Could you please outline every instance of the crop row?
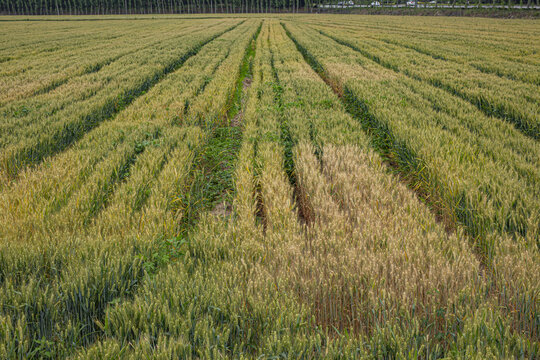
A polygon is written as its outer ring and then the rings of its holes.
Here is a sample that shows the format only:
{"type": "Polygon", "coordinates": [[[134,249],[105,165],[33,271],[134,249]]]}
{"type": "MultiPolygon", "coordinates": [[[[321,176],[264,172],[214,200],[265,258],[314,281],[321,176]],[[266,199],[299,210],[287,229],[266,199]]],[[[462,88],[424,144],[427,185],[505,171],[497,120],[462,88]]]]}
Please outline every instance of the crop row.
{"type": "Polygon", "coordinates": [[[259,262],[266,262],[264,256],[273,254],[264,249],[277,245],[287,234],[287,222],[300,229],[293,207],[292,190],[283,167],[283,150],[280,139],[280,109],[273,104],[276,99],[276,86],[268,44],[271,26],[265,22],[257,39],[252,67],[253,76],[251,86],[245,90],[247,96],[242,116],[243,137],[235,169],[236,178],[234,208],[235,216],[218,217],[208,214],[202,217],[191,237],[182,261],[173,264],[148,282],[132,302],[127,302],[108,311],[108,338],[92,347],[81,352],[81,357],[126,358],[139,356],[154,357],[207,358],[218,357],[244,358],[281,356],[299,356],[313,345],[321,347],[321,341],[314,336],[304,338],[307,326],[303,322],[305,311],[278,290],[259,262]],[[258,209],[258,203],[265,203],[265,209],[258,209]],[[153,308],[146,310],[146,303],[151,303],[153,308]]]}
{"type": "MultiPolygon", "coordinates": [[[[123,57],[121,53],[117,62],[106,60],[103,64],[93,63],[89,67],[96,67],[95,71],[90,71],[90,75],[83,72],[82,76],[75,76],[68,78],[66,83],[50,92],[26,99],[11,102],[2,109],[8,120],[3,129],[7,131],[3,136],[18,135],[10,131],[23,127],[27,124],[31,124],[32,120],[38,117],[49,117],[56,114],[61,116],[73,102],[83,101],[116,84],[111,80],[117,77],[132,75],[136,79],[132,69],[142,65],[167,66],[167,62],[171,62],[172,58],[177,57],[202,39],[196,38],[180,49],[174,50],[174,46],[178,46],[178,39],[163,35],[157,36],[151,44],[145,44],[141,42],[123,57]],[[158,52],[164,60],[151,60],[150,55],[158,52]],[[129,62],[133,63],[130,67],[129,62]]],[[[185,28],[181,28],[176,35],[180,37],[190,35],[192,31],[199,31],[207,24],[193,24],[185,28]]],[[[227,25],[218,24],[211,27],[217,29],[214,31],[223,31],[227,25]]],[[[103,56],[103,53],[99,53],[95,56],[103,56]]]]}
{"type": "Polygon", "coordinates": [[[377,40],[361,38],[361,32],[354,31],[327,29],[320,29],[323,33],[340,42],[347,45],[385,67],[405,74],[411,78],[421,80],[440,88],[471,103],[488,115],[497,117],[509,121],[526,134],[536,139],[540,136],[540,94],[538,86],[500,77],[494,74],[485,73],[472,67],[465,67],[458,63],[451,62],[425,54],[409,48],[377,40]]]}
{"type": "Polygon", "coordinates": [[[108,119],[154,85],[165,75],[173,71],[190,57],[196,53],[201,46],[228,30],[225,23],[213,30],[191,34],[184,41],[174,38],[170,39],[103,67],[100,71],[75,78],[51,92],[37,96],[25,101],[23,107],[30,110],[21,113],[16,111],[17,105],[12,103],[7,120],[3,125],[2,144],[4,148],[0,162],[4,177],[12,177],[27,165],[38,163],[48,156],[61,151],[88,131],[103,121],[108,119]],[[160,51],[160,57],[155,56],[155,51],[160,51]]]}
{"type": "Polygon", "coordinates": [[[487,73],[491,73],[513,80],[518,80],[536,85],[540,85],[540,76],[537,70],[538,63],[536,65],[521,61],[517,61],[511,58],[511,54],[501,51],[494,51],[494,45],[470,42],[463,44],[459,42],[452,43],[446,40],[444,46],[442,40],[438,39],[425,39],[421,42],[416,39],[409,37],[399,37],[397,36],[393,38],[384,36],[380,38],[383,41],[410,48],[418,52],[432,57],[454,62],[458,64],[465,64],[477,69],[482,72],[487,73]],[[470,52],[471,47],[475,47],[475,53],[470,52]]]}
{"type": "MultiPolygon", "coordinates": [[[[353,119],[347,115],[337,99],[323,83],[305,75],[307,64],[302,64],[300,53],[293,57],[294,47],[290,40],[278,40],[285,35],[283,30],[277,30],[274,54],[287,53],[286,58],[277,56],[274,62],[280,82],[285,89],[281,97],[284,104],[290,101],[298,105],[286,110],[284,116],[291,121],[291,129],[303,129],[304,139],[314,132],[322,140],[318,150],[300,141],[297,149],[295,166],[301,215],[308,224],[306,244],[299,259],[282,261],[292,264],[301,264],[297,279],[289,272],[300,297],[317,308],[315,313],[327,327],[349,331],[356,328],[372,337],[374,328],[379,330],[378,336],[383,336],[385,324],[390,329],[394,320],[402,324],[409,324],[405,332],[415,329],[425,334],[432,330],[434,338],[445,339],[439,343],[444,350],[445,342],[460,342],[452,334],[464,335],[460,321],[472,321],[472,314],[491,302],[482,298],[482,290],[485,286],[481,268],[460,229],[448,234],[427,209],[402,185],[393,177],[386,174],[380,159],[368,150],[353,119]],[[346,131],[333,131],[339,124],[349,124],[346,131]],[[431,299],[429,289],[438,289],[435,297],[431,299]]],[[[513,324],[520,333],[524,327],[532,339],[537,335],[536,321],[538,308],[530,307],[536,300],[535,280],[526,274],[527,267],[538,267],[535,250],[498,249],[495,257],[497,278],[491,281],[502,283],[509,296],[501,301],[501,308],[509,312],[520,307],[520,318],[513,324]],[[527,265],[519,264],[510,269],[505,264],[510,259],[526,259],[527,265]],[[524,293],[528,297],[522,302],[524,293]]],[[[511,248],[513,241],[500,239],[501,244],[511,248]]],[[[437,347],[432,344],[425,346],[435,352],[437,347]]],[[[495,317],[504,316],[494,311],[495,317]]],[[[412,346],[405,340],[404,346],[412,346]]],[[[281,251],[291,254],[295,251],[281,251]]]]}
{"type": "Polygon", "coordinates": [[[430,197],[449,214],[467,227],[474,237],[494,230],[527,236],[532,244],[537,242],[538,234],[538,157],[538,143],[524,136],[500,120],[486,117],[458,98],[450,96],[442,90],[407,77],[379,65],[362,54],[327,37],[304,27],[294,29],[299,35],[293,34],[317,64],[342,91],[370,131],[377,134],[378,146],[396,163],[409,173],[430,197]]]}
{"type": "MultiPolygon", "coordinates": [[[[463,220],[459,213],[463,208],[452,208],[452,197],[438,197],[437,191],[448,191],[436,177],[451,176],[451,166],[455,166],[455,180],[449,184],[464,184],[467,174],[480,175],[482,170],[492,166],[487,159],[476,170],[460,170],[455,164],[466,166],[481,155],[478,149],[474,157],[461,153],[472,145],[459,144],[455,138],[448,138],[448,148],[443,141],[451,132],[437,130],[437,122],[430,123],[425,117],[438,118],[424,105],[420,111],[412,112],[423,100],[417,96],[411,101],[403,95],[409,94],[401,89],[411,89],[402,85],[408,79],[395,77],[393,73],[376,72],[377,67],[367,67],[366,62],[351,61],[352,56],[358,56],[336,43],[324,42],[324,37],[318,38],[316,33],[287,23],[290,35],[309,62],[338,93],[342,92],[344,101],[348,109],[372,136],[371,142],[379,152],[405,176],[409,185],[424,197],[435,211],[446,205],[456,218],[450,219],[450,224],[463,222],[467,231],[474,234],[470,242],[482,262],[487,263],[489,271],[493,276],[491,285],[496,287],[506,308],[513,315],[516,329],[526,328],[532,338],[537,336],[538,301],[535,281],[527,275],[526,268],[538,268],[537,223],[531,221],[527,240],[518,237],[513,240],[507,238],[503,230],[501,236],[495,236],[492,231],[499,227],[488,222],[478,223],[478,219],[463,220]],[[446,156],[458,156],[459,162],[450,162],[451,158],[437,159],[440,153],[446,156]],[[352,64],[364,64],[365,68],[357,67],[351,70],[352,64]],[[342,61],[336,62],[336,54],[340,54],[342,61]],[[452,148],[458,150],[457,154],[452,154],[452,148]],[[517,313],[511,310],[520,308],[517,313]],[[352,74],[361,74],[357,78],[352,74]],[[434,181],[437,185],[431,189],[434,181]],[[432,167],[431,162],[438,165],[432,167]]],[[[515,199],[525,191],[523,187],[508,196],[508,214],[515,215],[515,199]]],[[[493,184],[481,186],[478,178],[468,187],[467,192],[496,188],[493,184]]],[[[484,200],[483,205],[475,209],[475,216],[482,211],[489,211],[490,201],[484,200]]],[[[492,202],[495,195],[501,195],[502,189],[509,191],[511,185],[506,182],[498,193],[488,195],[492,202]]],[[[480,178],[486,181],[497,179],[494,174],[480,178]]],[[[515,135],[527,141],[532,141],[514,130],[515,135]]],[[[531,220],[537,215],[537,211],[531,211],[528,216],[531,220]]],[[[501,211],[503,204],[499,199],[498,207],[495,211],[501,211]]],[[[535,196],[533,186],[529,197],[535,196]]],[[[472,198],[481,199],[477,192],[472,198]]],[[[469,196],[466,192],[461,194],[465,199],[469,196]]],[[[536,202],[531,201],[529,206],[535,206],[536,202]]],[[[451,120],[457,128],[456,119],[451,120]]],[[[447,124],[444,129],[452,129],[447,124]]],[[[509,215],[502,218],[507,221],[509,215]]],[[[459,135],[464,138],[465,132],[459,135]]],[[[503,172],[503,168],[495,171],[503,172]]]]}
{"type": "MultiPolygon", "coordinates": [[[[180,36],[184,33],[197,30],[197,24],[203,28],[206,24],[202,21],[186,22],[174,27],[166,26],[162,23],[152,24],[138,24],[115,29],[102,26],[93,22],[88,25],[79,26],[74,32],[88,32],[86,41],[61,39],[54,41],[50,40],[33,46],[27,51],[23,51],[20,47],[9,51],[10,60],[2,63],[2,69],[0,73],[0,91],[2,95],[0,99],[0,104],[4,105],[15,100],[50,91],[70,80],[71,77],[83,75],[87,73],[99,71],[103,67],[122,57],[133,53],[142,48],[149,47],[158,43],[171,36],[180,36]],[[94,28],[100,29],[102,33],[92,34],[94,28]],[[136,31],[137,36],[133,36],[136,31]]],[[[34,29],[26,33],[33,36],[38,29],[34,29]]],[[[14,35],[14,40],[21,40],[14,35]]]]}
{"type": "Polygon", "coordinates": [[[235,192],[233,215],[217,216],[213,213],[203,214],[188,238],[181,259],[147,280],[133,299],[106,310],[103,340],[80,351],[79,357],[121,358],[144,357],[218,358],[301,357],[307,355],[331,357],[453,357],[495,354],[500,357],[519,356],[534,358],[539,350],[529,342],[536,336],[528,326],[526,335],[522,335],[519,320],[507,316],[526,295],[520,315],[530,317],[531,294],[521,290],[534,289],[535,280],[524,272],[537,264],[528,249],[517,249],[512,241],[498,240],[505,245],[504,258],[496,257],[498,279],[507,280],[506,299],[491,296],[493,277],[486,273],[471,247],[472,242],[459,228],[448,231],[398,178],[388,173],[387,166],[371,149],[361,123],[348,114],[342,102],[308,65],[278,22],[265,21],[257,39],[252,67],[253,76],[241,118],[243,136],[235,168],[235,192]]]}
{"type": "Polygon", "coordinates": [[[112,120],[91,131],[72,148],[48,160],[35,169],[30,170],[1,195],[8,198],[2,212],[2,223],[9,224],[8,217],[20,214],[22,220],[2,233],[1,300],[2,320],[0,353],[9,358],[17,356],[61,356],[73,351],[74,347],[94,343],[103,332],[103,316],[106,308],[133,296],[141,281],[180,250],[181,241],[176,238],[182,218],[188,210],[180,205],[189,186],[193,159],[205,143],[213,123],[221,121],[228,105],[244,49],[256,28],[256,21],[248,21],[204,46],[178,70],[174,71],[112,120]],[[188,98],[196,105],[184,110],[188,98]],[[25,223],[32,227],[25,231],[25,223]]]}
{"type": "Polygon", "coordinates": [[[441,31],[439,26],[435,32],[431,26],[423,27],[416,23],[414,27],[401,27],[396,24],[381,26],[375,26],[370,23],[363,23],[359,29],[357,20],[338,24],[327,22],[320,24],[338,29],[361,32],[362,38],[366,37],[409,48],[426,55],[439,59],[467,65],[486,73],[492,73],[498,76],[530,83],[536,85],[540,85],[540,76],[537,70],[540,59],[533,55],[540,49],[540,45],[529,33],[519,35],[515,33],[503,34],[492,32],[484,33],[468,29],[462,29],[458,32],[455,28],[441,31]]]}
{"type": "MultiPolygon", "coordinates": [[[[352,19],[345,16],[341,22],[305,16],[280,22],[276,19],[224,22],[199,34],[189,57],[154,80],[147,92],[141,92],[106,120],[85,129],[69,148],[57,150],[0,187],[0,357],[160,358],[538,358],[539,303],[539,144],[503,119],[486,115],[467,100],[382,62],[377,50],[390,44],[373,35],[360,41],[352,19]]],[[[426,61],[436,58],[398,44],[426,61]]],[[[159,41],[172,54],[175,41],[159,41]]],[[[389,28],[385,23],[368,25],[376,29],[389,28]]],[[[401,31],[415,30],[403,23],[401,31]]],[[[183,28],[187,33],[201,24],[183,28]]],[[[472,30],[481,35],[480,24],[472,30]]]]}
{"type": "Polygon", "coordinates": [[[532,61],[538,58],[533,55],[540,45],[532,35],[536,30],[535,22],[523,21],[516,21],[512,27],[505,26],[508,22],[489,19],[480,19],[474,24],[466,19],[426,17],[413,22],[403,18],[383,17],[376,18],[364,17],[359,22],[359,17],[340,16],[338,21],[334,18],[311,18],[306,22],[323,24],[327,26],[338,27],[345,27],[351,29],[360,29],[377,33],[382,37],[389,33],[398,36],[404,35],[413,38],[431,40],[437,39],[446,41],[450,44],[469,44],[474,47],[479,45],[480,49],[491,46],[496,53],[511,57],[517,60],[522,60],[532,61]]]}

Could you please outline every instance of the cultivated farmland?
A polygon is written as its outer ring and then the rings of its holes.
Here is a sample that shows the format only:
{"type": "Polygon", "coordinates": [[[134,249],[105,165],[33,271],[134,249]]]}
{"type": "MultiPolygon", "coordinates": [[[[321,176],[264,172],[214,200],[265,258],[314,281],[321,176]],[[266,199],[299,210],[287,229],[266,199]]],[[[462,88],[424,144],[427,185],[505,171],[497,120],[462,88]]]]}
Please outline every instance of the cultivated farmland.
{"type": "Polygon", "coordinates": [[[514,20],[327,15],[238,16],[57,18],[0,18],[0,358],[134,359],[139,358],[187,359],[440,358],[471,359],[502,358],[539,359],[540,351],[540,21],[514,20]]]}

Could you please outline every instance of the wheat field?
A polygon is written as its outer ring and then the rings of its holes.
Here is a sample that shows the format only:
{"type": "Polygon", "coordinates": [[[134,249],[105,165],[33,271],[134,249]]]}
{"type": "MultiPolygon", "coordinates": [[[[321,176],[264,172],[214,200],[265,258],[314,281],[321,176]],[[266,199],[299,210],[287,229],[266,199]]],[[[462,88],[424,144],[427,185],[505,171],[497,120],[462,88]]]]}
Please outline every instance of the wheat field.
{"type": "Polygon", "coordinates": [[[540,359],[540,21],[524,20],[342,15],[235,15],[227,16],[37,17],[30,19],[0,16],[0,359],[479,359],[540,359]]]}

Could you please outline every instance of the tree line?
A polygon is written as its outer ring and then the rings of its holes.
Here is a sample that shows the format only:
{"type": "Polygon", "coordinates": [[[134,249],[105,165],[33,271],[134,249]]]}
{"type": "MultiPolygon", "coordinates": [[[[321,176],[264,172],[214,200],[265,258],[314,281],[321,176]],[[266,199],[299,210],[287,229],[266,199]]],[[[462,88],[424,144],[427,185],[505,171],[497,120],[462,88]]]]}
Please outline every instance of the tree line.
{"type": "Polygon", "coordinates": [[[152,14],[185,13],[258,13],[281,11],[296,12],[304,8],[312,8],[315,2],[320,3],[316,0],[0,0],[0,13],[19,15],[69,15],[112,14],[152,14]]]}

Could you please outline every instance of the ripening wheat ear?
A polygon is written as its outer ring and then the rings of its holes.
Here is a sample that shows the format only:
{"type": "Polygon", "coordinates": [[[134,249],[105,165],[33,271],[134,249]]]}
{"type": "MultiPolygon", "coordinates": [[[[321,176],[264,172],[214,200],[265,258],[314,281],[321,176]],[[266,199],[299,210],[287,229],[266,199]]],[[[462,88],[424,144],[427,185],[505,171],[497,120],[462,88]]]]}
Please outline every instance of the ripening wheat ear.
{"type": "Polygon", "coordinates": [[[539,208],[540,144],[537,140],[540,74],[534,64],[536,22],[427,18],[420,22],[402,17],[367,19],[341,14],[319,16],[168,19],[130,21],[5,21],[0,32],[10,33],[0,49],[0,129],[0,358],[254,358],[266,357],[315,358],[538,358],[539,208]],[[223,213],[213,208],[218,198],[230,206],[223,213]]]}

